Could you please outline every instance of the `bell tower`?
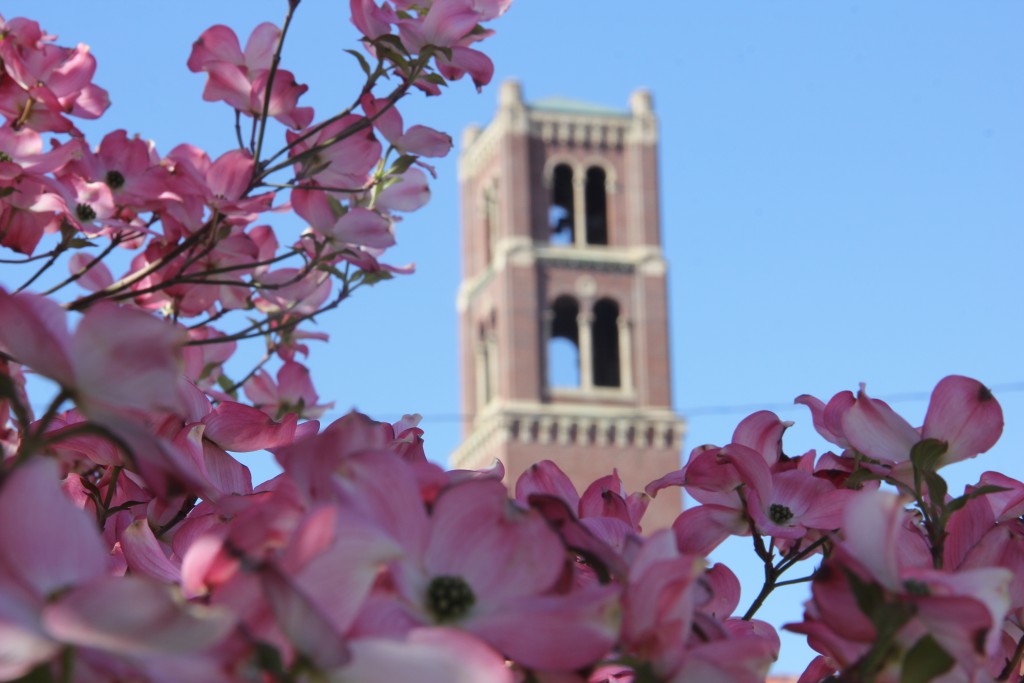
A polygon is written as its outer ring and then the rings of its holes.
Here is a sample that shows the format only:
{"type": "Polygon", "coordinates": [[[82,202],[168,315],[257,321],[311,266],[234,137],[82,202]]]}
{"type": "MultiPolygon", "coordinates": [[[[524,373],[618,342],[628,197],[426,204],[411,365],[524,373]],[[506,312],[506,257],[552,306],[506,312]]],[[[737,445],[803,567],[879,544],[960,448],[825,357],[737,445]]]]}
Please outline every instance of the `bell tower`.
{"type": "MultiPolygon", "coordinates": [[[[497,115],[487,128],[470,127],[464,134],[459,170],[462,198],[463,279],[458,293],[463,413],[468,416],[461,445],[452,456],[453,467],[486,467],[499,457],[511,483],[535,461],[554,460],[580,489],[616,468],[630,492],[679,467],[685,423],[671,408],[666,267],[660,240],[656,121],[648,91],[634,92],[627,112],[555,97],[525,104],[519,83],[509,80],[501,85],[497,115]]],[[[678,488],[664,489],[646,513],[644,527],[647,531],[669,525],[682,508],[678,488]]]]}

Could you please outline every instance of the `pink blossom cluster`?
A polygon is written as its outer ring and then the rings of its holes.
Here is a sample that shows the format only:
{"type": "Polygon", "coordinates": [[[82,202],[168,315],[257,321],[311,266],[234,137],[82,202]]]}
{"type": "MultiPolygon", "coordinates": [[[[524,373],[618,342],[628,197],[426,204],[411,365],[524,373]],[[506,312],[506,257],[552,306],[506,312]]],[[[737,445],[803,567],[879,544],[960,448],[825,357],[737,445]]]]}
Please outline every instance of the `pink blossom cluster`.
{"type": "Polygon", "coordinates": [[[429,197],[427,157],[443,156],[452,146],[447,135],[403,120],[396,105],[411,88],[439,92],[440,85],[468,73],[479,86],[490,79],[490,61],[474,48],[509,3],[497,0],[351,1],[353,21],[363,35],[366,82],[349,108],[322,119],[298,102],[307,89],[279,65],[298,0],[291,0],[283,27],[261,23],[243,47],[232,30],[216,25],[199,36],[186,66],[208,78],[204,97],[235,109],[237,148],[216,158],[185,144],[163,156],[148,142],[116,130],[92,148],[71,120],[101,116],[107,93],[91,82],[96,63],[86,47],[65,48],[28,19],[0,20],[0,241],[6,261],[31,270],[20,286],[0,290],[0,681],[296,682],[635,683],[760,683],[779,653],[775,628],[753,617],[769,594],[790,584],[811,583],[804,619],[788,626],[820,653],[799,680],[972,683],[1019,680],[1024,672],[1024,483],[992,471],[955,497],[938,470],[989,450],[1002,433],[1002,412],[992,393],[976,380],[951,375],[936,386],[923,426],[915,427],[862,389],[823,401],[802,395],[818,432],[839,451],[787,456],[781,442],[788,424],[766,410],[743,419],[728,445],[694,448],[685,466],[632,493],[613,471],[579,492],[555,464],[540,461],[506,489],[501,464],[488,471],[446,471],[427,460],[416,416],[388,425],[354,412],[320,429],[325,410],[302,359],[322,334],[304,327],[313,317],[398,270],[378,260],[394,242],[395,213],[418,210],[429,197]],[[741,609],[739,579],[707,555],[730,536],[749,536],[766,580],[752,604],[741,609]],[[675,485],[696,501],[668,529],[643,528],[649,498],[675,485]],[[257,486],[238,453],[271,450],[283,473],[257,486]],[[238,341],[263,339],[266,355],[240,376],[235,366],[238,341]],[[291,238],[260,217],[289,207],[309,225],[291,238]],[[803,578],[782,578],[790,569],[815,564],[803,578]],[[272,153],[270,120],[284,127],[272,153]],[[111,261],[128,263],[115,278],[111,261]]]}
{"type": "Polygon", "coordinates": [[[916,429],[882,401],[868,397],[864,390],[838,393],[827,404],[806,394],[796,400],[810,408],[816,431],[842,451],[786,456],[780,439],[788,424],[766,410],[743,419],[728,446],[699,446],[682,469],[666,476],[646,488],[652,495],[665,486],[681,486],[700,504],[684,511],[672,525],[681,551],[706,554],[731,535],[753,535],[755,552],[765,565],[765,585],[746,616],[751,616],[774,588],[809,580],[812,592],[803,621],[785,628],[807,636],[809,644],[820,653],[800,678],[801,683],[828,681],[1019,681],[1022,675],[1024,591],[1021,514],[1024,510],[1024,483],[990,471],[958,497],[952,497],[938,470],[947,464],[974,457],[994,446],[1003,428],[1002,410],[990,391],[974,379],[950,375],[935,387],[923,426],[916,429]],[[780,576],[804,558],[821,553],[820,565],[804,579],[779,581],[780,576]]]}

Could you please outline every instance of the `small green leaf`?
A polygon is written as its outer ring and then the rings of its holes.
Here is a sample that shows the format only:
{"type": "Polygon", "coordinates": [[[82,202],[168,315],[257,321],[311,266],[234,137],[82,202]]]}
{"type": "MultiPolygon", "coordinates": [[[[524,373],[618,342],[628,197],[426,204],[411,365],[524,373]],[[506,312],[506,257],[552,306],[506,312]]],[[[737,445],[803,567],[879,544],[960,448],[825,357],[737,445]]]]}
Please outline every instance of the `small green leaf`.
{"type": "Polygon", "coordinates": [[[12,683],[54,683],[54,678],[50,663],[47,662],[38,666],[22,677],[14,680],[12,683]]]}
{"type": "Polygon", "coordinates": [[[317,268],[321,271],[326,272],[339,279],[340,280],[344,281],[345,277],[345,274],[332,264],[328,263],[318,263],[317,268]]]}
{"type": "Polygon", "coordinates": [[[938,467],[941,457],[945,454],[948,449],[948,443],[934,439],[925,439],[912,446],[910,457],[914,468],[923,472],[934,472],[938,467]]]}
{"type": "Polygon", "coordinates": [[[860,489],[864,483],[870,481],[879,481],[884,479],[884,475],[877,474],[863,468],[860,468],[853,471],[847,478],[843,486],[848,489],[860,489]]]}
{"type": "Polygon", "coordinates": [[[900,683],[927,683],[950,670],[954,663],[954,659],[929,634],[919,640],[907,653],[903,661],[900,683]]]}
{"type": "Polygon", "coordinates": [[[286,675],[280,653],[277,648],[262,642],[257,642],[255,648],[256,665],[262,670],[271,674],[277,680],[282,680],[286,679],[286,675]]]}
{"type": "Polygon", "coordinates": [[[371,68],[368,62],[360,52],[350,49],[345,49],[344,51],[355,57],[358,61],[362,70],[368,78],[371,76],[371,68]]]}
{"type": "Polygon", "coordinates": [[[414,163],[417,158],[415,155],[402,155],[393,163],[388,171],[388,175],[398,175],[403,173],[414,163]]]}
{"type": "Polygon", "coordinates": [[[383,270],[381,271],[375,271],[371,272],[363,271],[362,280],[365,285],[372,286],[382,281],[393,279],[392,273],[383,270]]]}
{"type": "Polygon", "coordinates": [[[854,573],[844,568],[847,578],[856,601],[861,612],[870,618],[871,616],[883,602],[884,596],[881,587],[874,583],[868,583],[863,581],[854,573]]]}
{"type": "Polygon", "coordinates": [[[447,80],[444,77],[437,73],[430,73],[423,76],[422,75],[422,79],[430,83],[432,83],[445,88],[448,84],[447,80]]]}
{"type": "Polygon", "coordinates": [[[0,198],[6,197],[13,193],[16,189],[12,186],[0,188],[0,198]]]}
{"type": "Polygon", "coordinates": [[[937,473],[933,471],[926,471],[922,474],[925,484],[927,485],[929,497],[932,506],[942,508],[945,504],[945,498],[948,491],[948,487],[944,479],[937,473]]]}
{"type": "Polygon", "coordinates": [[[947,506],[947,512],[951,513],[961,509],[965,506],[967,502],[975,498],[993,493],[997,493],[1009,490],[1008,488],[994,485],[982,485],[967,493],[950,501],[947,506]]]}
{"type": "Polygon", "coordinates": [[[79,249],[87,247],[93,247],[97,246],[95,243],[83,238],[71,238],[67,243],[67,247],[74,249],[79,249]]]}
{"type": "Polygon", "coordinates": [[[237,387],[235,387],[234,382],[225,375],[222,374],[217,380],[217,384],[227,393],[233,397],[231,398],[237,398],[237,387]]]}

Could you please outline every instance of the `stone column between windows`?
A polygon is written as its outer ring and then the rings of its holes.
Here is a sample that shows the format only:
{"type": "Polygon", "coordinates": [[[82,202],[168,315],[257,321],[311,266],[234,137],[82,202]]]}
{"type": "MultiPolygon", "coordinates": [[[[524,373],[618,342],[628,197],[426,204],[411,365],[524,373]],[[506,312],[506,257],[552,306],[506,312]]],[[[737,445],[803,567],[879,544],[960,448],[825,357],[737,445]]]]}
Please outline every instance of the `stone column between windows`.
{"type": "Polygon", "coordinates": [[[593,337],[592,332],[593,314],[589,312],[582,312],[577,316],[578,332],[578,344],[580,371],[580,390],[589,391],[593,389],[593,337]]]}
{"type": "Polygon", "coordinates": [[[620,317],[617,321],[618,331],[618,341],[620,376],[620,385],[623,392],[629,393],[633,391],[632,344],[631,345],[632,323],[624,318],[620,317]]]}
{"type": "Polygon", "coordinates": [[[587,237],[586,200],[585,191],[586,175],[574,172],[572,179],[573,187],[573,220],[574,246],[585,246],[587,243],[587,237]]]}

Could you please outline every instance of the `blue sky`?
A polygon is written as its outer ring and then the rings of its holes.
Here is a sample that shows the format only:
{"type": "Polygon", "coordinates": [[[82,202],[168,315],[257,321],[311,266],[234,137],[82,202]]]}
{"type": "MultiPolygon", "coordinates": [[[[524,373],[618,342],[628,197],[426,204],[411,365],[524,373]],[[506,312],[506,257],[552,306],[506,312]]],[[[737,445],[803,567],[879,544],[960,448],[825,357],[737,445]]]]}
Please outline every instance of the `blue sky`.
{"type": "MultiPolygon", "coordinates": [[[[609,0],[518,0],[485,47],[496,63],[496,80],[520,78],[527,100],[558,95],[624,108],[632,89],[650,87],[661,126],[662,226],[670,273],[671,342],[676,407],[689,419],[688,449],[702,443],[725,443],[743,415],[765,405],[797,423],[786,440],[790,454],[827,446],[810,429],[807,413],[788,404],[802,392],[825,398],[865,381],[871,394],[887,398],[913,422],[921,423],[930,389],[944,374],[967,374],[993,386],[1007,416],[1004,437],[992,452],[953,471],[954,490],[991,468],[1024,479],[1019,460],[1024,454],[1024,268],[1024,41],[1024,3],[1009,0],[980,3],[806,1],[613,3],[609,0]]],[[[418,273],[362,293],[322,322],[333,341],[313,351],[312,366],[321,396],[385,419],[420,411],[431,456],[443,460],[459,440],[455,298],[459,277],[457,188],[454,155],[439,163],[432,204],[400,224],[392,263],[417,262],[418,273]]],[[[255,23],[282,20],[285,0],[154,3],[73,3],[55,0],[7,0],[3,16],[32,16],[64,44],[89,43],[100,62],[96,82],[109,90],[114,104],[101,121],[83,128],[95,144],[108,129],[124,128],[155,140],[161,154],[186,140],[218,154],[231,146],[233,117],[226,105],[202,102],[203,79],[184,68],[193,39],[214,22],[229,24],[245,39],[255,23]]],[[[341,2],[303,0],[283,62],[312,88],[303,101],[325,115],[346,103],[360,83],[353,61],[341,51],[357,38],[341,2]]],[[[496,86],[478,96],[468,83],[456,83],[443,98],[414,97],[402,110],[407,122],[422,122],[458,135],[467,124],[488,122],[495,108],[496,86]]],[[[777,623],[799,617],[800,589],[768,602],[762,615],[777,623]]],[[[745,554],[728,548],[721,556],[753,583],[759,572],[745,554]]],[[[800,669],[810,655],[787,640],[779,669],[800,669]]],[[[744,607],[760,586],[751,584],[744,607]]]]}

